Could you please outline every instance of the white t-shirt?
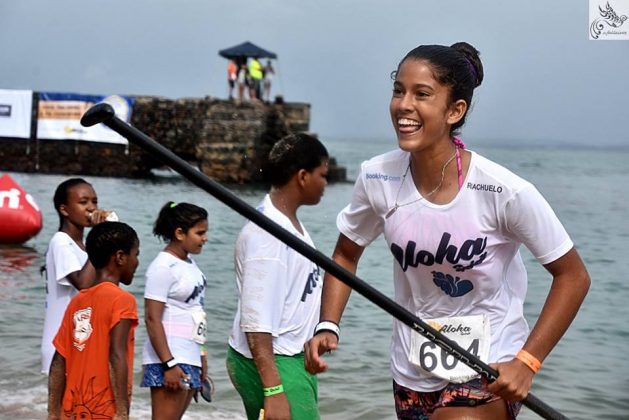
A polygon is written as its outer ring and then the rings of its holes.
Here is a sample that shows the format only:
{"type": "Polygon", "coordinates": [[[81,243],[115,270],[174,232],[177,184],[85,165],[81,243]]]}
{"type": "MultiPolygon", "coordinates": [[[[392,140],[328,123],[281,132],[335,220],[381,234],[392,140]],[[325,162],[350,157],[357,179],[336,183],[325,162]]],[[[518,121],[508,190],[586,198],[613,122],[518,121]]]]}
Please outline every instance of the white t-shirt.
{"type": "MultiPolygon", "coordinates": [[[[192,258],[188,256],[188,260],[184,261],[167,252],[161,251],[147,268],[144,298],[165,303],[162,322],[170,351],[177,362],[201,367],[200,350],[201,345],[192,339],[195,328],[194,313],[204,313],[204,297],[207,280],[192,258]]],[[[144,364],[162,363],[148,338],[143,349],[142,362],[144,364]]]]}
{"type": "MultiPolygon", "coordinates": [[[[534,186],[503,167],[473,152],[468,173],[461,190],[449,204],[437,205],[425,200],[414,201],[421,197],[409,175],[403,184],[403,174],[409,163],[409,153],[397,149],[364,162],[356,182],[351,203],[338,214],[337,225],[340,232],[359,245],[366,246],[382,233],[393,256],[395,301],[422,319],[487,314],[490,322],[491,337],[488,363],[510,360],[524,344],[530,330],[522,313],[527,289],[527,274],[519,252],[520,245],[524,244],[541,264],[547,264],[561,257],[573,247],[573,243],[551,208],[534,186]],[[387,220],[386,215],[395,205],[398,192],[397,203],[400,207],[387,220]]],[[[390,353],[393,379],[399,384],[418,391],[433,391],[444,387],[447,381],[427,375],[409,363],[411,329],[395,319],[390,353]]]]}
{"type": "MultiPolygon", "coordinates": [[[[318,266],[252,222],[248,222],[241,231],[237,240],[235,252],[235,262],[236,278],[239,295],[239,302],[229,341],[231,347],[248,358],[252,358],[246,338],[245,332],[272,333],[274,354],[291,356],[302,352],[304,344],[311,337],[318,321],[322,286],[322,280],[318,266]]],[[[304,226],[300,224],[303,235],[296,229],[285,215],[275,208],[267,194],[258,210],[309,245],[314,247],[312,240],[304,226]]]]}
{"type": "Polygon", "coordinates": [[[41,346],[42,358],[42,373],[48,374],[50,366],[55,350],[52,342],[60,326],[64,314],[68,304],[77,291],[66,277],[70,273],[81,270],[87,260],[87,253],[79,247],[71,237],[63,232],[56,232],[51,239],[46,254],[46,295],[44,327],[41,346]]]}

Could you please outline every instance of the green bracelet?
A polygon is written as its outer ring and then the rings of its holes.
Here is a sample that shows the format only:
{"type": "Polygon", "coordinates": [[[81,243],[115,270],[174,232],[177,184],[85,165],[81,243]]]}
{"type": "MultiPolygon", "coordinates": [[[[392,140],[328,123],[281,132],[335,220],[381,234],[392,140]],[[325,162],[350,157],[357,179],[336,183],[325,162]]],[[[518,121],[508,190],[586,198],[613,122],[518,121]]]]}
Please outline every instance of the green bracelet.
{"type": "Polygon", "coordinates": [[[271,387],[265,388],[263,388],[263,392],[265,397],[266,397],[282,393],[284,392],[283,384],[279,384],[279,385],[271,387]]]}

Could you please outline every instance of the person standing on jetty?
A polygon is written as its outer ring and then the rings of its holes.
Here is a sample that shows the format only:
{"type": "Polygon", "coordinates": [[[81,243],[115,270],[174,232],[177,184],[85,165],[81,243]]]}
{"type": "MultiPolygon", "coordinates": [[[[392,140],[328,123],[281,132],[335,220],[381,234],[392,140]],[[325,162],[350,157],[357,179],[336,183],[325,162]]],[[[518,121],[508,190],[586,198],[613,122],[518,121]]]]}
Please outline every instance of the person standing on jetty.
{"type": "Polygon", "coordinates": [[[251,82],[249,91],[251,100],[258,100],[262,101],[261,92],[262,81],[263,75],[263,70],[262,66],[257,57],[253,57],[249,60],[248,67],[248,74],[250,78],[251,82]]]}
{"type": "Polygon", "coordinates": [[[244,62],[240,62],[238,66],[237,80],[238,90],[238,101],[243,102],[245,98],[245,89],[248,88],[248,76],[247,67],[244,62]]]}
{"type": "MultiPolygon", "coordinates": [[[[318,391],[317,378],[304,370],[303,345],[311,336],[317,320],[320,306],[321,282],[319,267],[252,222],[247,222],[238,236],[235,252],[236,279],[239,293],[239,303],[230,337],[226,366],[231,380],[243,401],[248,419],[257,419],[262,408],[266,419],[318,419],[317,395],[318,391]]],[[[318,204],[327,184],[328,152],[320,141],[306,134],[291,134],[278,141],[271,150],[264,172],[271,184],[271,189],[258,207],[259,211],[313,247],[312,239],[297,216],[299,206],[318,204]]]]}
{"type": "Polygon", "coordinates": [[[56,350],[52,362],[48,385],[48,420],[55,420],[63,418],[82,419],[128,419],[132,389],[134,349],[134,330],[138,322],[136,301],[133,295],[119,287],[119,283],[130,285],[138,265],[139,241],[136,232],[128,225],[118,222],[105,222],[94,227],[87,236],[86,246],[89,259],[95,268],[94,285],[78,293],[69,304],[54,343],[56,350]]]}
{"type": "MultiPolygon", "coordinates": [[[[533,185],[501,166],[466,148],[455,135],[465,121],[474,90],[483,80],[483,68],[477,50],[467,43],[457,43],[451,46],[423,45],[408,52],[392,75],[394,80],[390,112],[400,148],[363,162],[350,204],[338,214],[337,223],[340,234],[333,255],[334,260],[349,271],[355,272],[363,249],[383,233],[394,259],[395,301],[494,367],[500,374],[495,382],[487,384],[466,366],[445,355],[441,349],[395,319],[390,356],[396,413],[399,419],[514,419],[530,388],[534,374],[570,325],[587,293],[590,283],[589,275],[568,234],[546,201],[533,185]],[[539,318],[530,332],[522,310],[527,289],[527,274],[518,250],[521,244],[525,245],[553,277],[552,285],[539,318]]],[[[337,349],[340,335],[339,323],[351,291],[343,282],[326,273],[320,318],[313,337],[305,346],[305,366],[313,374],[325,371],[329,366],[321,356],[328,351],[337,349]]]]}
{"type": "Polygon", "coordinates": [[[207,375],[207,363],[205,343],[207,323],[204,302],[207,279],[190,255],[200,253],[208,238],[208,212],[204,209],[191,203],[177,203],[170,201],[163,206],[154,224],[153,233],[168,243],[151,263],[146,271],[145,297],[145,321],[149,340],[145,343],[142,356],[144,369],[141,387],[151,387],[152,419],[181,419],[188,407],[196,391],[201,389],[207,375]]]}
{"type": "Polygon", "coordinates": [[[271,101],[271,92],[272,82],[275,71],[273,67],[270,59],[268,59],[263,69],[263,100],[270,103],[271,101]]]}
{"type": "Polygon", "coordinates": [[[233,60],[229,60],[227,70],[228,92],[228,99],[233,101],[233,91],[236,83],[238,70],[235,61],[233,60]]]}
{"type": "Polygon", "coordinates": [[[83,239],[85,228],[93,226],[105,221],[111,212],[98,208],[98,199],[95,191],[91,184],[81,178],[72,178],[64,181],[57,186],[53,199],[54,207],[59,216],[59,229],[50,240],[46,254],[46,307],[41,349],[42,359],[41,373],[49,374],[50,364],[55,351],[52,341],[58,330],[66,308],[72,297],[80,290],[91,286],[94,279],[95,269],[88,260],[83,239]]]}

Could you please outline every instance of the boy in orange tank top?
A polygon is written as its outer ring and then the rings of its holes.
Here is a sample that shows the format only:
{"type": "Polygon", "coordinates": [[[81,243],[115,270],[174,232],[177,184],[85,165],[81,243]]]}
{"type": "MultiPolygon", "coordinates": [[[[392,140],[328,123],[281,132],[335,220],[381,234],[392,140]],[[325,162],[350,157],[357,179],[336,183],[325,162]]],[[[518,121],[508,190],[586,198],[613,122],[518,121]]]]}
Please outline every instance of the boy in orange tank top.
{"type": "Polygon", "coordinates": [[[128,225],[118,222],[104,222],[94,227],[87,236],[86,247],[88,258],[96,270],[94,285],[79,292],[71,301],[64,315],[62,323],[53,343],[56,349],[51,365],[48,386],[48,419],[79,418],[128,419],[132,385],[134,345],[134,330],[138,322],[136,301],[133,295],[119,287],[120,282],[130,285],[138,265],[139,241],[136,232],[128,225]]]}

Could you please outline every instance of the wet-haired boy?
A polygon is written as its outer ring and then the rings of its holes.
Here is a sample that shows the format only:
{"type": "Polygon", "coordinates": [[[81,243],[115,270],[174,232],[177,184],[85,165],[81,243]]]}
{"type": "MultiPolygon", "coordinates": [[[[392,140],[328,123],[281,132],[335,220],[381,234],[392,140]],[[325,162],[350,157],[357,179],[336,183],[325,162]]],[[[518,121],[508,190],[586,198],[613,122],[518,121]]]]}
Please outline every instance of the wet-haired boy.
{"type": "Polygon", "coordinates": [[[134,346],[134,330],[138,322],[136,301],[133,295],[119,287],[119,283],[130,285],[138,265],[139,241],[136,232],[128,225],[118,222],[104,222],[93,227],[86,238],[86,250],[90,261],[96,270],[94,285],[81,291],[72,299],[67,308],[59,330],[53,342],[56,349],[49,373],[48,419],[73,418],[107,418],[128,419],[132,382],[134,346]]]}
{"type": "MultiPolygon", "coordinates": [[[[252,222],[248,222],[239,234],[236,246],[236,278],[240,294],[238,308],[229,342],[227,365],[230,378],[242,399],[249,419],[257,419],[262,408],[267,418],[290,418],[304,420],[318,419],[317,394],[317,378],[304,370],[303,344],[311,337],[318,320],[321,296],[321,274],[318,266],[252,222]]],[[[264,172],[271,185],[271,189],[257,209],[312,247],[314,243],[296,214],[300,206],[318,204],[327,185],[328,152],[319,140],[306,134],[291,134],[278,141],[272,148],[264,172]]]]}

